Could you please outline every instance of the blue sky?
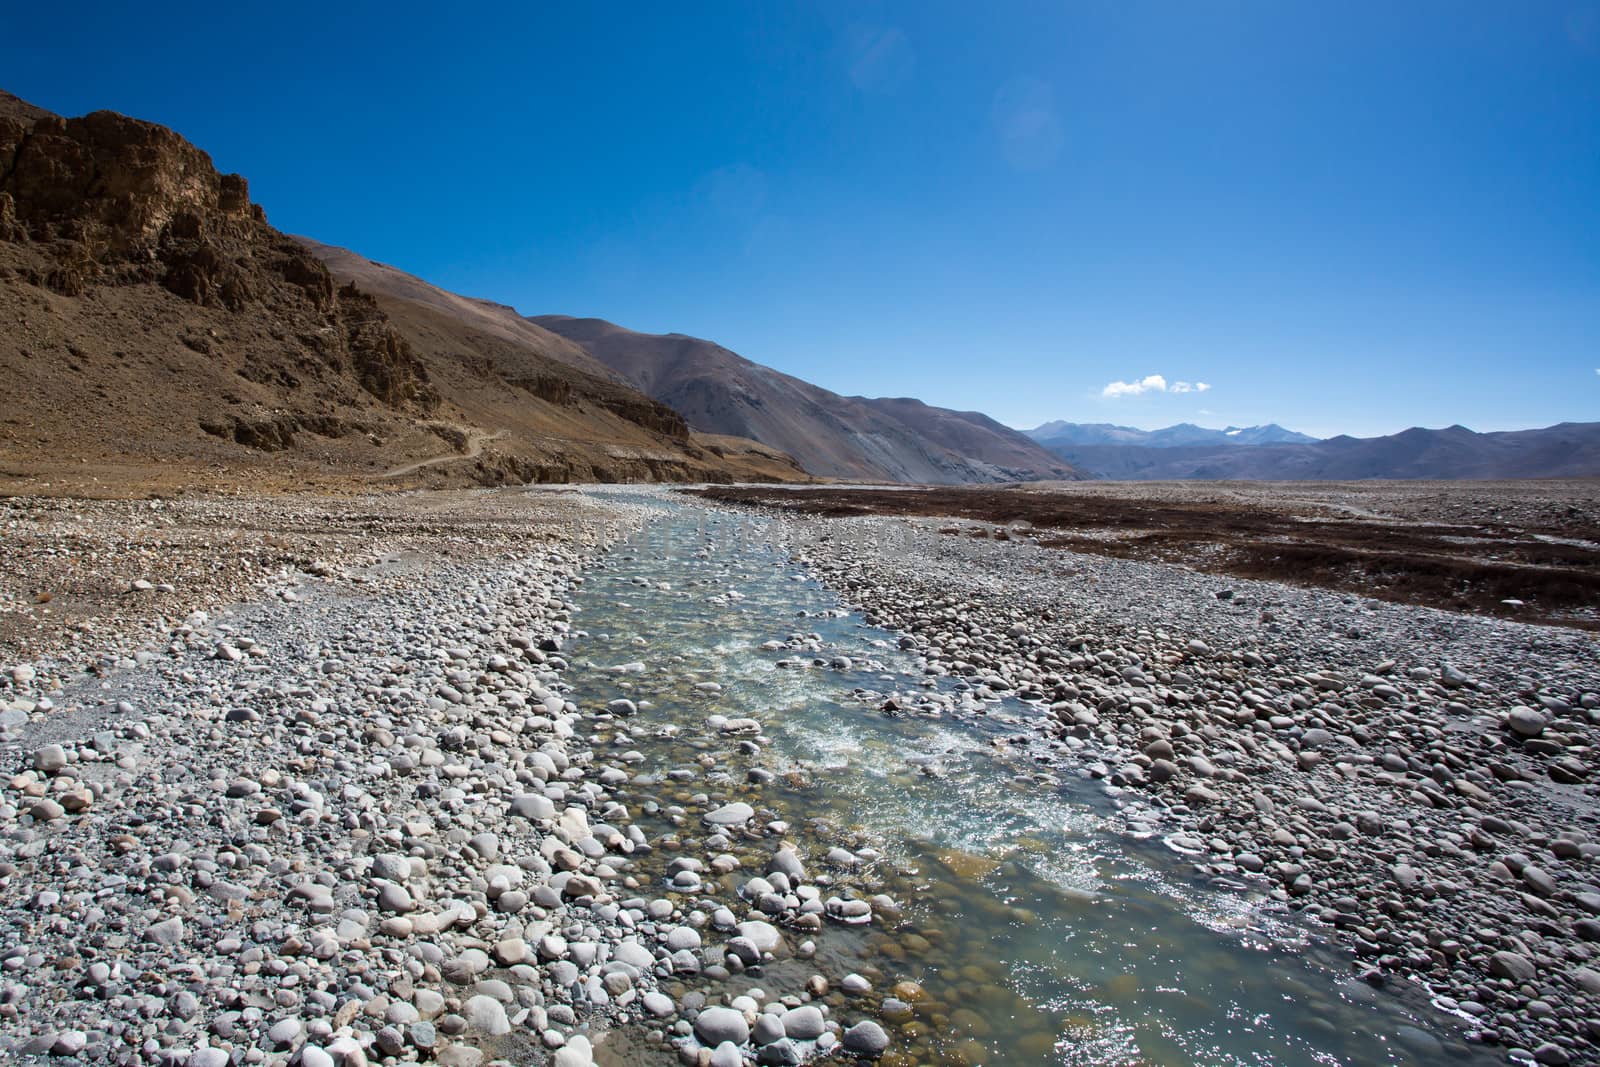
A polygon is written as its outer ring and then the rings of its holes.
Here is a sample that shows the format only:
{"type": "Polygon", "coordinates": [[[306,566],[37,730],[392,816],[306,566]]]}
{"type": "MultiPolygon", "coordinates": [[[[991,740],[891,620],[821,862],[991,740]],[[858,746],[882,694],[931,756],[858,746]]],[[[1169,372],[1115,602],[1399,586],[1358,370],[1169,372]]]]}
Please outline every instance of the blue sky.
{"type": "Polygon", "coordinates": [[[640,330],[689,332],[844,393],[911,395],[1025,426],[1056,418],[1144,425],[1276,422],[1310,432],[1367,434],[1459,422],[1483,431],[1600,418],[1600,2],[1181,2],[786,4],[747,1],[688,5],[504,5],[455,10],[396,5],[30,5],[8,13],[0,44],[0,85],[66,115],[106,107],[169,124],[247,178],[276,226],[338,243],[452,289],[540,312],[597,315],[640,330]],[[1165,389],[1105,389],[1159,376],[1165,389]]]}

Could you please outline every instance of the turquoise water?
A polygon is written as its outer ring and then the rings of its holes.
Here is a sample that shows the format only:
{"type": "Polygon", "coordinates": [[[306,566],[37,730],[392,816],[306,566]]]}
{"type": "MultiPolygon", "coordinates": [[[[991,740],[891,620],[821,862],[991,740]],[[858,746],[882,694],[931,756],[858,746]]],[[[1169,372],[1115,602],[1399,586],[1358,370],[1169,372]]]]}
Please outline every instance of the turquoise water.
{"type": "MultiPolygon", "coordinates": [[[[569,677],[593,707],[621,695],[652,705],[595,733],[596,754],[614,754],[636,779],[615,791],[659,848],[641,866],[663,866],[678,854],[709,858],[698,846],[703,811],[738,798],[787,823],[812,875],[830,871],[865,894],[886,893],[902,906],[869,926],[825,925],[815,961],[791,960],[702,989],[761,987],[774,995],[798,991],[813,972],[837,980],[853,970],[874,980],[867,999],[828,994],[838,1017],[871,1015],[897,983],[913,1014],[885,1023],[894,1039],[889,1064],[1295,1064],[1342,1065],[1500,1062],[1459,1040],[1459,1021],[1430,1009],[1422,997],[1377,992],[1354,980],[1346,956],[1251,887],[1211,881],[1163,843],[1153,815],[1131,797],[1113,797],[1084,776],[1073,755],[1039,741],[1025,721],[1039,711],[1015,700],[983,704],[950,679],[927,679],[891,635],[840,609],[836,596],[799,573],[769,541],[765,520],[667,504],[659,518],[610,554],[578,593],[569,677]],[[755,753],[707,724],[714,715],[758,719],[765,744],[755,753]],[[954,697],[938,714],[879,710],[893,692],[954,697]],[[868,853],[865,866],[845,876],[822,861],[835,845],[868,853]],[[752,766],[772,771],[771,782],[746,781],[752,766]]],[[[745,869],[726,877],[730,889],[761,870],[776,838],[736,842],[745,869]]],[[[676,1062],[672,1053],[623,1039],[631,1062],[676,1062]]],[[[649,895],[670,895],[658,877],[649,895]]]]}

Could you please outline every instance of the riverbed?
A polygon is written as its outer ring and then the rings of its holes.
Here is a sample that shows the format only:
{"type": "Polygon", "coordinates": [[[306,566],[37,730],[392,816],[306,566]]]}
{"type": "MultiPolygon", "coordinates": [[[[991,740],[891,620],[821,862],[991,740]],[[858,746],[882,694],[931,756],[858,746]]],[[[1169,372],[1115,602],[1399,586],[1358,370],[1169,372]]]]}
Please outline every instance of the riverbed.
{"type": "MultiPolygon", "coordinates": [[[[695,851],[703,812],[736,800],[756,808],[755,828],[732,849],[746,865],[722,877],[722,896],[734,896],[780,837],[795,843],[810,870],[865,897],[881,894],[895,902],[861,926],[829,920],[815,936],[815,959],[781,959],[730,978],[717,993],[760,987],[770,997],[800,988],[812,972],[830,978],[827,1000],[841,1020],[876,1017],[889,1029],[898,1062],[957,1064],[1407,1064],[1496,1061],[1456,1039],[1457,1021],[1430,1008],[1417,992],[1376,991],[1354,979],[1347,955],[1246,880],[1207,878],[1167,835],[1158,811],[1090,776],[1096,754],[1048,742],[1032,726],[1042,706],[981,691],[969,682],[928,675],[895,634],[872,627],[787,558],[764,519],[666,502],[653,520],[591,569],[577,596],[569,680],[589,701],[633,700],[639,716],[603,725],[590,740],[634,752],[633,779],[617,790],[651,840],[668,840],[643,866],[695,851]],[[846,996],[838,983],[852,972],[872,983],[867,995],[846,996]],[[729,735],[722,723],[755,719],[760,733],[729,735]]],[[[630,1062],[675,1062],[677,1054],[641,1041],[610,1042],[611,1056],[630,1062]]]]}

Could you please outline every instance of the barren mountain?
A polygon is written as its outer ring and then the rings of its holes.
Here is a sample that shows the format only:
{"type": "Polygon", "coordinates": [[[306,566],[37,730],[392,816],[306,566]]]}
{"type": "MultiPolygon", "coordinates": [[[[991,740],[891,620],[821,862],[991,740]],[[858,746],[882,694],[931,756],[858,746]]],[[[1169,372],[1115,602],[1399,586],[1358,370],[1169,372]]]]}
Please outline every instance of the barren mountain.
{"type": "Polygon", "coordinates": [[[340,281],[352,283],[377,297],[401,301],[440,313],[481,334],[501,339],[544,359],[561,362],[597,378],[622,384],[623,378],[594,358],[582,346],[542,328],[507,305],[448,292],[395,268],[365,258],[349,250],[297,235],[296,239],[326,265],[340,281]]]}
{"type": "Polygon", "coordinates": [[[376,297],[356,284],[342,285],[308,249],[270,226],[241,176],[219,174],[206,154],[169,129],[107,111],[65,120],[8,95],[0,98],[0,314],[7,325],[0,349],[0,445],[5,475],[22,480],[239,483],[242,469],[261,482],[288,485],[385,476],[479,481],[684,480],[801,476],[772,450],[725,441],[697,441],[678,414],[622,384],[572,346],[492,307],[423,287],[424,300],[376,297]]]}
{"type": "Polygon", "coordinates": [[[1057,455],[1099,478],[1143,480],[1234,479],[1314,480],[1567,478],[1600,476],[1600,423],[1565,423],[1541,429],[1480,433],[1457,425],[1440,430],[1413,428],[1394,435],[1363,439],[1341,436],[1309,444],[1273,444],[1254,447],[1216,446],[1154,448],[1125,445],[1051,444],[1057,455]]]}
{"type": "MultiPolygon", "coordinates": [[[[641,428],[667,439],[688,465],[681,474],[665,470],[652,476],[674,479],[781,481],[807,480],[805,472],[783,451],[737,435],[697,432],[676,411],[645,395],[574,342],[540,327],[504,305],[450,293],[395,268],[370,261],[348,250],[299,238],[341,281],[362,287],[434,368],[442,389],[480,424],[505,428],[509,438],[548,448],[552,443],[573,442],[624,458],[628,449],[642,447],[616,439],[610,424],[619,418],[635,432],[641,428]]],[[[645,447],[657,465],[664,460],[659,441],[645,447]]],[[[530,480],[584,480],[589,474],[551,479],[537,471],[530,480]]],[[[612,476],[600,480],[636,480],[612,476]]]]}
{"type": "Polygon", "coordinates": [[[551,315],[534,317],[533,322],[578,343],[638,389],[681,412],[694,429],[753,438],[794,456],[808,472],[819,477],[856,481],[881,481],[943,484],[1074,478],[1076,471],[1024,437],[980,415],[945,411],[910,400],[871,400],[843,396],[753,362],[715,343],[679,334],[658,335],[635,332],[599,319],[551,315]]]}
{"type": "Polygon", "coordinates": [[[1052,450],[1065,446],[1096,445],[1126,445],[1157,448],[1196,446],[1246,446],[1293,443],[1314,443],[1316,438],[1272,424],[1246,427],[1230,426],[1219,430],[1183,423],[1152,431],[1104,423],[1085,424],[1054,421],[1024,432],[1026,436],[1052,450]]]}
{"type": "Polygon", "coordinates": [[[894,418],[928,440],[951,451],[1008,472],[1028,472],[1027,476],[1012,480],[1045,480],[1071,478],[1073,474],[1068,466],[1042,454],[1045,450],[1025,435],[979,412],[959,411],[931,406],[915,398],[877,398],[853,397],[850,399],[894,418]]]}

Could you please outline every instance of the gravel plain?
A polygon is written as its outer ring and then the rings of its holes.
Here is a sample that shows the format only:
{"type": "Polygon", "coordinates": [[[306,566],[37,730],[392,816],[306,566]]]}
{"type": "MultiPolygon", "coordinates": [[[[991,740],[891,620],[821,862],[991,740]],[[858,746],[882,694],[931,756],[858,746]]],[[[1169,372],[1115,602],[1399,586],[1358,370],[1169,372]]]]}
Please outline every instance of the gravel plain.
{"type": "MultiPolygon", "coordinates": [[[[894,913],[894,902],[852,893],[849,874],[817,877],[750,805],[706,795],[672,817],[695,829],[662,857],[625,802],[634,754],[590,737],[648,715],[648,709],[573,691],[563,678],[573,596],[600,552],[651,516],[650,506],[565,492],[480,492],[319,501],[272,498],[149,502],[7,501],[7,646],[0,691],[0,1055],[92,1063],[279,1064],[606,1062],[606,1032],[628,1023],[687,1064],[796,1063],[827,1054],[897,1061],[889,1026],[837,1008],[864,980],[813,973],[799,987],[721,996],[715,980],[786,954],[805,961],[822,924],[894,913]],[[39,612],[27,589],[41,580],[82,591],[73,623],[39,612]]],[[[1367,981],[1420,980],[1485,1043],[1543,1064],[1595,1062],[1600,1038],[1600,825],[1595,810],[1600,658],[1593,635],[1197,573],[1176,567],[940,533],[941,519],[778,519],[794,557],[918,654],[927,673],[963,675],[978,698],[1009,693],[1051,709],[1043,729],[1054,761],[1155,802],[1169,843],[1215,873],[1262,881],[1275,898],[1340,931],[1367,981]]],[[[890,710],[916,715],[914,693],[890,710]]]]}

